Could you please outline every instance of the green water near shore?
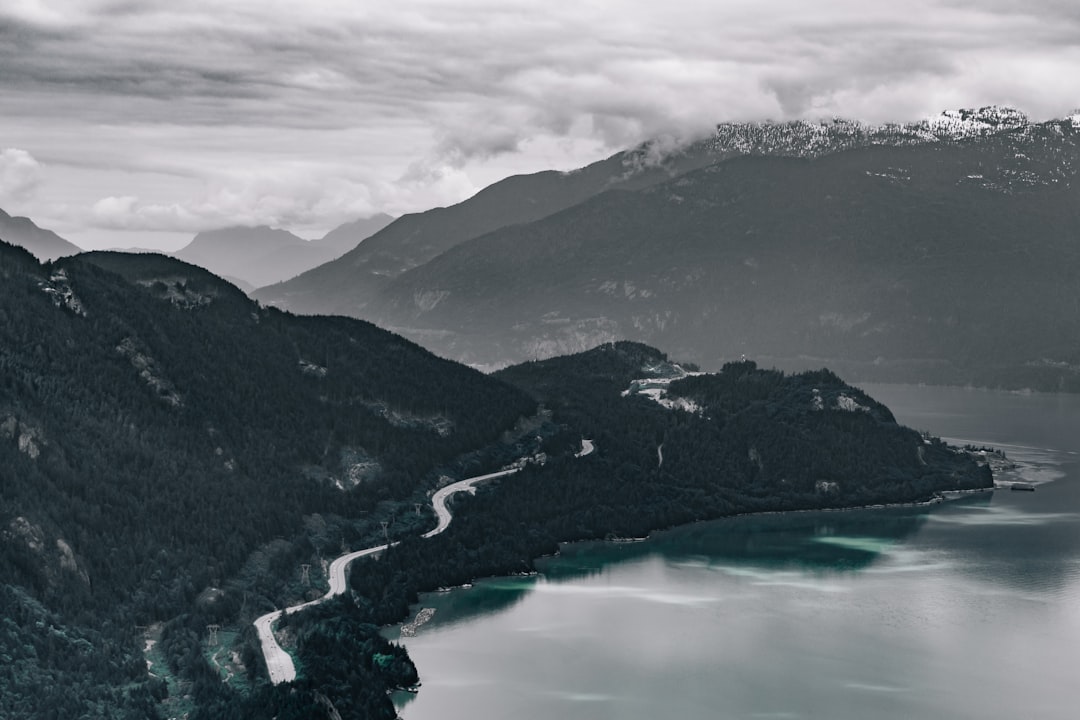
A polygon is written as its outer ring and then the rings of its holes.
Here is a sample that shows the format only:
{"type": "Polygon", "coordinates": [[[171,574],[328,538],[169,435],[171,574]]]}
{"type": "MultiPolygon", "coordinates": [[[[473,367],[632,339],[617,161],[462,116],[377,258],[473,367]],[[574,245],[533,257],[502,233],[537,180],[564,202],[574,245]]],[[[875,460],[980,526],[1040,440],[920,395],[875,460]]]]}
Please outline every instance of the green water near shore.
{"type": "Polygon", "coordinates": [[[672,714],[685,718],[1074,718],[1080,698],[1076,677],[1080,646],[1080,398],[954,389],[870,386],[867,391],[891,407],[903,423],[948,437],[1004,447],[1024,478],[1039,485],[1033,494],[1000,489],[935,506],[742,517],[673,529],[636,543],[579,543],[542,562],[540,576],[488,579],[472,587],[423,597],[420,604],[437,612],[413,637],[403,639],[424,681],[419,694],[403,697],[400,712],[406,720],[473,718],[654,718],[672,714]]]}

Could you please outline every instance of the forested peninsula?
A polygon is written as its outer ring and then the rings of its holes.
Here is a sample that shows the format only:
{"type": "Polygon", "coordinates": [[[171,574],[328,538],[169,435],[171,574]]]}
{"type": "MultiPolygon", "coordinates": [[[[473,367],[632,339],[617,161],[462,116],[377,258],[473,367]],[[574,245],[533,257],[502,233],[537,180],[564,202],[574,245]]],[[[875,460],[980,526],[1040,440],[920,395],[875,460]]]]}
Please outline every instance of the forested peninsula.
{"type": "MultiPolygon", "coordinates": [[[[496,376],[533,394],[552,414],[541,432],[543,459],[456,502],[454,523],[441,535],[426,541],[415,534],[404,536],[378,560],[356,563],[350,571],[351,598],[288,619],[302,665],[319,670],[295,684],[313,694],[327,691],[328,678],[335,697],[347,697],[351,687],[329,648],[357,637],[342,630],[345,621],[368,627],[373,642],[375,627],[405,621],[420,592],[467,583],[479,577],[535,571],[534,559],[557,552],[560,542],[588,539],[639,537],[672,525],[749,513],[926,501],[942,490],[992,487],[990,468],[937,440],[898,425],[888,409],[827,371],[791,375],[757,368],[753,362],[730,363],[717,374],[690,374],[651,347],[632,343],[618,343],[573,356],[517,366],[496,376]],[[583,437],[593,438],[597,451],[583,458],[574,457],[583,437]]],[[[394,683],[403,687],[423,674],[394,655],[394,683]]]]}
{"type": "Polygon", "coordinates": [[[642,344],[614,343],[577,355],[518,365],[487,377],[358,320],[292,316],[257,304],[209,273],[168,258],[98,253],[41,265],[26,253],[0,243],[0,610],[0,715],[9,718],[237,718],[393,718],[388,689],[413,686],[422,678],[404,651],[379,636],[379,627],[404,620],[421,592],[493,575],[534,570],[533,561],[571,540],[641,536],[659,528],[744,513],[921,501],[941,491],[991,486],[990,469],[971,456],[896,423],[888,409],[826,370],[789,376],[742,361],[703,375],[642,344]],[[297,661],[296,682],[270,685],[251,621],[266,611],[323,594],[327,563],[344,552],[387,542],[398,542],[380,557],[354,562],[346,594],[279,621],[278,636],[297,661]],[[524,461],[522,469],[454,500],[454,521],[444,533],[422,540],[435,523],[428,500],[438,486],[524,461]],[[597,451],[574,457],[587,437],[597,451]]]}

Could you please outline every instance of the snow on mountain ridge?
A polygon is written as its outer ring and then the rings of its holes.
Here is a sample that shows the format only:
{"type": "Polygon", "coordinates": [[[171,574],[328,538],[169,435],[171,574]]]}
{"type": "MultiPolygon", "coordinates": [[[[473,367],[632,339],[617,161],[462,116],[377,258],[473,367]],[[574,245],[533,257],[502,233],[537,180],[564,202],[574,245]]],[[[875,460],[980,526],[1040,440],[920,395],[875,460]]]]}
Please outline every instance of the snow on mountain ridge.
{"type": "Polygon", "coordinates": [[[801,157],[814,157],[843,150],[872,145],[918,145],[939,142],[956,142],[1033,129],[1042,126],[1067,126],[1074,130],[1080,129],[1080,111],[1064,119],[1034,125],[1023,112],[1013,108],[993,105],[975,109],[947,110],[936,116],[915,122],[873,125],[841,118],[835,118],[816,121],[803,120],[751,123],[726,122],[718,124],[711,142],[713,152],[728,155],[781,155],[801,157]]]}
{"type": "Polygon", "coordinates": [[[1013,108],[994,106],[988,106],[975,110],[967,109],[949,110],[925,121],[934,134],[945,139],[960,139],[973,136],[981,136],[1007,130],[1021,129],[1031,125],[1028,117],[1023,113],[1013,108]]]}

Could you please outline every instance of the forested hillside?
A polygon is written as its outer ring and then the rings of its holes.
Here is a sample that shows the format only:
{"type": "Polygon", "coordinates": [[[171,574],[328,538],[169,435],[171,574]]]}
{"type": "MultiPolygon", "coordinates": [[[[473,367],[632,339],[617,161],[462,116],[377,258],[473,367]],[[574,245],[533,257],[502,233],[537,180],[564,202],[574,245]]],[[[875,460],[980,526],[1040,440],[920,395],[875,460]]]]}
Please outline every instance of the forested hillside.
{"type": "Polygon", "coordinates": [[[346,718],[394,717],[386,690],[416,684],[419,675],[404,651],[381,638],[378,626],[403,620],[418,592],[493,574],[530,570],[534,559],[568,540],[643,535],[656,528],[738,513],[924,500],[940,489],[987,486],[990,472],[966,456],[896,424],[888,410],[827,371],[791,376],[735,362],[716,375],[691,374],[649,346],[618,342],[579,355],[517,366],[490,377],[445,360],[364,322],[338,317],[298,317],[257,305],[228,283],[198,268],[164,256],[91,253],[43,265],[21,249],[0,243],[0,608],[0,716],[7,718],[308,718],[334,712],[346,718]],[[345,550],[374,546],[388,539],[401,542],[381,558],[356,561],[350,572],[351,593],[279,621],[278,637],[297,659],[297,682],[271,686],[251,622],[273,608],[323,595],[327,562],[345,550]],[[450,529],[428,541],[419,538],[433,523],[426,496],[448,478],[480,474],[525,456],[535,461],[458,504],[450,529]],[[575,458],[584,437],[595,441],[596,452],[575,458]]]}
{"type": "Polygon", "coordinates": [[[578,355],[515,366],[496,375],[529,391],[553,409],[555,418],[597,442],[597,458],[569,465],[566,481],[554,480],[546,490],[554,498],[569,498],[579,518],[572,526],[598,534],[636,535],[653,528],[734,513],[924,500],[940,489],[989,486],[990,470],[978,467],[970,457],[896,423],[889,410],[826,370],[791,375],[758,368],[752,361],[729,363],[717,374],[687,374],[652,347],[618,342],[578,355]]]}
{"type": "Polygon", "coordinates": [[[162,256],[93,253],[42,266],[25,251],[0,242],[0,569],[6,625],[1,637],[0,717],[150,717],[148,697],[166,692],[147,672],[141,651],[147,626],[179,621],[168,660],[177,673],[200,665],[198,651],[177,642],[193,626],[203,635],[206,623],[249,624],[248,615],[283,602],[303,562],[320,578],[319,556],[333,556],[343,544],[363,542],[376,519],[393,512],[387,501],[403,500],[464,454],[493,443],[521,417],[535,412],[535,402],[521,392],[360,321],[342,318],[300,318],[259,306],[208,272],[162,256]]]}
{"type": "MultiPolygon", "coordinates": [[[[288,619],[299,638],[299,657],[306,667],[317,667],[334,680],[340,697],[347,686],[340,667],[325,662],[325,644],[342,630],[325,622],[330,616],[359,628],[403,621],[421,591],[462,584],[481,576],[532,571],[534,558],[558,551],[559,542],[593,538],[640,537],[657,528],[742,513],[924,501],[940,490],[990,487],[991,470],[963,453],[897,424],[888,409],[827,371],[791,375],[758,369],[752,362],[732,363],[713,376],[689,374],[654,348],[620,342],[577,355],[511,367],[498,376],[526,389],[552,408],[555,426],[544,431],[548,461],[480,488],[476,496],[457,501],[454,521],[446,532],[428,541],[409,535],[377,561],[355,563],[349,577],[354,601],[338,600],[314,613],[288,619]],[[594,439],[597,450],[585,457],[572,457],[582,437],[594,439]]],[[[312,678],[303,678],[297,686],[313,708],[316,686],[312,678]]]]}

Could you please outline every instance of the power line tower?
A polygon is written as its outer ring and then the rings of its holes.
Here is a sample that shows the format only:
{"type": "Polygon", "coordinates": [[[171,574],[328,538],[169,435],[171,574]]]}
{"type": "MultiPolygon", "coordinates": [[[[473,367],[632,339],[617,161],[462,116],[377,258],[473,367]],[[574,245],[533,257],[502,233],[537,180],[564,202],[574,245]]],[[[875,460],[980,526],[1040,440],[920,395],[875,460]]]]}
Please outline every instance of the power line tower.
{"type": "Polygon", "coordinates": [[[381,521],[380,523],[382,527],[384,533],[384,537],[387,543],[389,543],[388,533],[388,529],[389,521],[381,521]]]}
{"type": "Polygon", "coordinates": [[[415,511],[415,512],[418,517],[421,513],[420,514],[421,503],[414,503],[415,511]]]}
{"type": "Polygon", "coordinates": [[[310,585],[310,564],[301,564],[300,568],[301,570],[301,580],[304,585],[310,585]]]}
{"type": "Polygon", "coordinates": [[[218,646],[218,632],[221,627],[217,624],[210,624],[206,626],[209,634],[208,641],[208,646],[218,646]]]}

